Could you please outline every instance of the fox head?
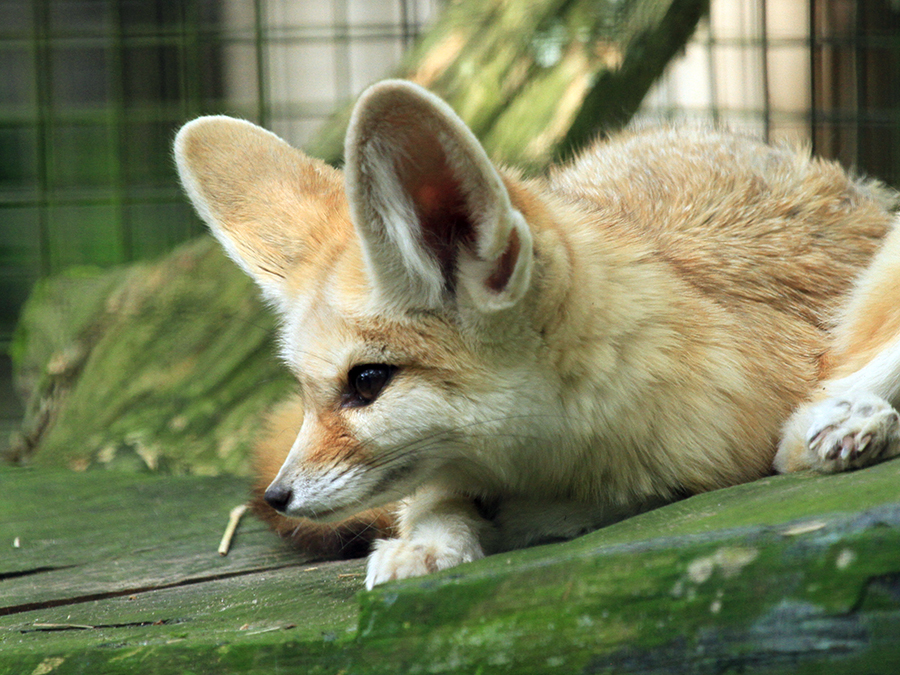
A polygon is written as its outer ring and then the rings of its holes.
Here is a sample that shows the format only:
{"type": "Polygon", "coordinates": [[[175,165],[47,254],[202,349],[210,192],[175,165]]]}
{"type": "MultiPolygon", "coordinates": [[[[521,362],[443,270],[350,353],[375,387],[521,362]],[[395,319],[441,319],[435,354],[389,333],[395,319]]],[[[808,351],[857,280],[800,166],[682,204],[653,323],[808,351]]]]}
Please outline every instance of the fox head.
{"type": "Polygon", "coordinates": [[[533,432],[521,426],[531,407],[552,398],[553,379],[540,366],[544,325],[556,317],[539,290],[548,265],[536,257],[535,236],[550,236],[551,226],[536,231],[533,223],[548,220],[543,207],[514,178],[501,176],[469,129],[443,101],[408,81],[387,81],[371,87],[357,103],[347,132],[343,173],[301,153],[271,133],[251,123],[222,116],[202,117],[181,128],[174,145],[180,180],[195,207],[232,258],[254,279],[281,317],[281,354],[299,381],[304,410],[302,426],[285,463],[267,491],[267,501],[287,515],[330,520],[407,496],[425,481],[464,480],[475,485],[506,480],[502,446],[527,442],[533,432]]]}

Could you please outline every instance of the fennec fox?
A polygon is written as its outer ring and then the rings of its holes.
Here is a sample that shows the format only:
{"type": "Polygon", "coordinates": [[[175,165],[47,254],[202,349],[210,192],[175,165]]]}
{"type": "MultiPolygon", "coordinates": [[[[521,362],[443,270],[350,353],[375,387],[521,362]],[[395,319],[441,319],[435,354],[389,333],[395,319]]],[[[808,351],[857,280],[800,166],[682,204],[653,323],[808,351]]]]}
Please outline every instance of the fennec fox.
{"type": "Polygon", "coordinates": [[[411,83],[388,80],[365,91],[351,116],[343,173],[301,153],[252,123],[220,116],[196,119],[182,128],[174,144],[181,179],[193,204],[233,259],[255,279],[281,318],[281,355],[299,381],[299,394],[273,416],[272,436],[260,445],[257,509],[281,531],[317,554],[356,554],[378,535],[368,562],[367,586],[454,566],[490,553],[571,536],[675,498],[752,480],[775,471],[813,468],[827,473],[861,467],[900,453],[900,228],[893,228],[897,195],[873,182],[850,178],[837,165],[717,130],[661,128],[620,134],[538,180],[493,166],[474,136],[444,102],[411,83]]]}

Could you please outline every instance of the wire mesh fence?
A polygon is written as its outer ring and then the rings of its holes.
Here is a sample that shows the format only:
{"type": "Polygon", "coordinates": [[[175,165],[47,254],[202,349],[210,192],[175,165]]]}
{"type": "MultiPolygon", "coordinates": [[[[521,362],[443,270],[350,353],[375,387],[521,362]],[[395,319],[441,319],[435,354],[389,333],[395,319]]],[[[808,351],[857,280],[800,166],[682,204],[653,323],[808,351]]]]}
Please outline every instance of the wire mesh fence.
{"type": "Polygon", "coordinates": [[[108,265],[155,256],[203,230],[179,192],[170,155],[171,140],[181,123],[201,113],[228,113],[266,124],[295,143],[302,144],[340,103],[351,99],[369,83],[390,73],[405,48],[435,15],[437,0],[120,0],[3,0],[0,4],[0,244],[0,351],[8,344],[18,311],[35,279],[75,265],[108,265]]]}
{"type": "MultiPolygon", "coordinates": [[[[5,0],[0,0],[0,352],[7,346],[18,311],[35,279],[78,264],[109,265],[158,255],[203,229],[179,193],[170,156],[171,140],[179,124],[198,114],[222,112],[258,121],[299,146],[308,141],[336,106],[355,97],[366,85],[392,72],[405,49],[438,14],[443,0],[5,0]]],[[[642,114],[654,117],[697,117],[727,124],[767,139],[790,139],[810,143],[817,152],[900,185],[900,7],[895,0],[712,0],[710,14],[688,47],[646,99],[642,114]]]]}
{"type": "Polygon", "coordinates": [[[842,164],[900,187],[900,14],[900,3],[892,0],[713,0],[709,18],[703,22],[683,57],[674,62],[645,102],[644,112],[664,117],[690,117],[707,119],[753,133],[764,139],[807,143],[819,155],[840,160],[842,164]]]}

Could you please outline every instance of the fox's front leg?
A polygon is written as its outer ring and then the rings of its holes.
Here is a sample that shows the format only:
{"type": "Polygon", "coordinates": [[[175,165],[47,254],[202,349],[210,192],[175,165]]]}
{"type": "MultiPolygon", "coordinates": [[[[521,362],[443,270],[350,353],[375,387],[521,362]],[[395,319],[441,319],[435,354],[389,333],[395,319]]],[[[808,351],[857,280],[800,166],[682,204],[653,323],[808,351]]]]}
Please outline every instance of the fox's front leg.
{"type": "Polygon", "coordinates": [[[400,538],[377,541],[368,560],[366,588],[391,580],[420,576],[482,558],[493,534],[493,529],[490,523],[480,516],[472,500],[457,494],[434,488],[422,488],[402,505],[399,514],[400,538]]]}
{"type": "Polygon", "coordinates": [[[787,472],[811,468],[824,473],[831,473],[864,467],[900,454],[900,414],[884,399],[874,394],[863,391],[833,396],[806,406],[797,411],[788,424],[775,461],[776,471],[787,472]]]}
{"type": "Polygon", "coordinates": [[[835,330],[835,342],[830,354],[831,372],[812,401],[799,408],[787,423],[775,462],[775,469],[782,472],[813,468],[826,473],[862,467],[900,455],[900,278],[900,220],[897,220],[872,262],[857,281],[841,320],[835,330]]]}
{"type": "Polygon", "coordinates": [[[794,413],[786,425],[774,464],[776,470],[783,473],[810,468],[826,473],[861,468],[900,455],[900,415],[896,408],[900,398],[900,337],[886,346],[862,367],[842,377],[824,382],[817,396],[794,413]]]}

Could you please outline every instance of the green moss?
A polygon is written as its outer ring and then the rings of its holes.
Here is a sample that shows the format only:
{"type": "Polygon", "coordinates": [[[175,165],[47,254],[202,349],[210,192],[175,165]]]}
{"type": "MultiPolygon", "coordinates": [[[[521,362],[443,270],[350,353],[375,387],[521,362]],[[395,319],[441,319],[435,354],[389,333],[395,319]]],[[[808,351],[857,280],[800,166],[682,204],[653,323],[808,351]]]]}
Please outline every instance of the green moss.
{"type": "Polygon", "coordinates": [[[712,532],[724,529],[757,526],[762,523],[774,526],[807,518],[828,523],[828,514],[845,512],[849,507],[855,510],[867,509],[897,500],[900,481],[900,463],[887,462],[860,472],[851,472],[829,476],[811,473],[774,476],[753,482],[695,496],[661,509],[652,511],[605,528],[595,535],[606,543],[624,543],[661,537],[712,532]]]}
{"type": "Polygon", "coordinates": [[[723,672],[722,663],[745,663],[772,659],[760,672],[772,672],[785,651],[795,665],[810,660],[819,663],[832,659],[834,642],[855,665],[868,660],[869,636],[846,636],[846,617],[858,608],[872,577],[897,568],[896,551],[900,549],[900,533],[895,526],[887,533],[862,527],[852,540],[834,544],[835,531],[805,539],[791,539],[775,533],[722,535],[717,541],[670,540],[669,546],[600,548],[567,557],[562,547],[544,550],[542,564],[523,565],[517,555],[506,570],[497,560],[455,581],[447,576],[442,583],[409,582],[402,588],[375,590],[363,605],[360,641],[381,659],[407,666],[417,663],[430,663],[429,672],[453,672],[461,664],[495,665],[484,672],[539,673],[554,665],[572,672],[658,672],[663,663],[692,665],[684,672],[723,672]],[[847,563],[846,546],[861,546],[862,550],[893,551],[894,560],[875,554],[871,560],[847,563]],[[441,621],[429,622],[429,609],[440,611],[441,621]]]}
{"type": "Polygon", "coordinates": [[[541,673],[552,667],[569,672],[729,672],[728,664],[760,663],[759,672],[799,672],[812,662],[810,673],[828,663],[828,672],[851,672],[884,658],[900,660],[869,628],[881,620],[900,625],[895,579],[900,577],[900,513],[897,488],[900,463],[892,462],[858,472],[833,477],[803,475],[774,478],[689,499],[622,522],[574,541],[499,556],[430,577],[377,588],[362,598],[359,642],[379,658],[413,668],[416,663],[431,664],[421,672],[457,672],[460,662],[487,672],[541,673]]]}
{"type": "Polygon", "coordinates": [[[93,267],[73,267],[56,276],[39,280],[33,287],[27,304],[23,307],[9,350],[15,367],[17,387],[28,397],[39,387],[49,362],[56,356],[59,367],[63,366],[67,352],[73,360],[78,360],[77,347],[79,340],[89,339],[89,334],[104,312],[104,305],[111,292],[121,284],[127,273],[124,268],[111,271],[93,267]]]}
{"type": "Polygon", "coordinates": [[[31,350],[17,364],[36,383],[32,395],[33,425],[45,425],[35,431],[37,450],[31,459],[37,466],[98,467],[212,474],[223,472],[247,474],[249,450],[259,433],[263,413],[290,391],[291,379],[274,357],[274,316],[258,300],[253,283],[230,262],[210,238],[203,237],[159,261],[90,278],[90,293],[59,279],[46,283],[28,302],[22,328],[31,350]],[[68,370],[53,366],[71,352],[77,356],[68,370]],[[41,402],[53,401],[50,418],[39,416],[41,402]],[[66,331],[57,329],[72,316],[66,331]]]}

